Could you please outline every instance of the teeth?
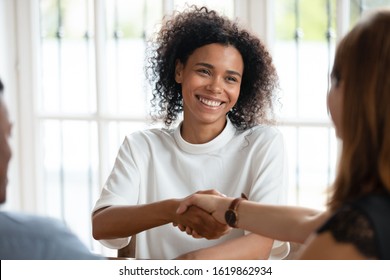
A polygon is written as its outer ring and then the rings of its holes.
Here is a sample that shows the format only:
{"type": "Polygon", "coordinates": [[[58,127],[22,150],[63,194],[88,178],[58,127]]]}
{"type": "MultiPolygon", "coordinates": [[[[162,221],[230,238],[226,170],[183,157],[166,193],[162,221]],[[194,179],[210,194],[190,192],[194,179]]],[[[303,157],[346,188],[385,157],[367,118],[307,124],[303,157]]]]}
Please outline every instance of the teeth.
{"type": "Polygon", "coordinates": [[[223,103],[219,101],[215,101],[207,99],[200,97],[199,96],[199,100],[203,103],[209,106],[213,107],[217,107],[221,105],[223,103]]]}

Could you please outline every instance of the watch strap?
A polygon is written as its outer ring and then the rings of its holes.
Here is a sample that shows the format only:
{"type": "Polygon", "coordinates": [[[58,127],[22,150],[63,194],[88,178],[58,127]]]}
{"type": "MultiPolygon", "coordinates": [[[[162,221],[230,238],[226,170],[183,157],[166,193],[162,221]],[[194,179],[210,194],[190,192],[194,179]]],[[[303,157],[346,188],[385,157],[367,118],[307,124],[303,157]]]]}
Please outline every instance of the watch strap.
{"type": "Polygon", "coordinates": [[[246,195],[243,193],[242,192],[241,197],[237,198],[234,199],[231,203],[227,211],[233,212],[235,215],[234,223],[231,223],[228,225],[236,229],[238,220],[238,215],[237,210],[239,205],[243,200],[247,200],[248,199],[246,195]]]}

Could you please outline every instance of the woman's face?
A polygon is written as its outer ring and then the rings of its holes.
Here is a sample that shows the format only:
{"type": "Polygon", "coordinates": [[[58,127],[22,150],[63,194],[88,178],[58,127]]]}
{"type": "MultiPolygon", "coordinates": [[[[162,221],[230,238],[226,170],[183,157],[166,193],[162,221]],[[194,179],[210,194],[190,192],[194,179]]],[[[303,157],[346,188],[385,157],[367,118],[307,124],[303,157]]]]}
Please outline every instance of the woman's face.
{"type": "Polygon", "coordinates": [[[175,80],[182,86],[184,121],[192,125],[212,124],[222,129],[226,121],[226,115],[229,111],[236,103],[240,93],[240,89],[244,66],[243,60],[239,51],[234,47],[214,43],[200,47],[191,54],[185,64],[178,62],[176,66],[175,80]]]}
{"type": "Polygon", "coordinates": [[[11,132],[11,124],[9,120],[9,115],[4,101],[1,96],[0,105],[0,203],[5,202],[6,198],[6,190],[8,179],[7,175],[9,162],[11,158],[11,151],[9,143],[9,140],[11,132]]]}
{"type": "Polygon", "coordinates": [[[337,80],[336,78],[332,78],[331,81],[331,88],[328,95],[327,101],[330,114],[335,127],[336,132],[336,136],[341,139],[342,139],[342,124],[341,120],[342,116],[342,110],[344,90],[344,82],[341,80],[337,80]]]}

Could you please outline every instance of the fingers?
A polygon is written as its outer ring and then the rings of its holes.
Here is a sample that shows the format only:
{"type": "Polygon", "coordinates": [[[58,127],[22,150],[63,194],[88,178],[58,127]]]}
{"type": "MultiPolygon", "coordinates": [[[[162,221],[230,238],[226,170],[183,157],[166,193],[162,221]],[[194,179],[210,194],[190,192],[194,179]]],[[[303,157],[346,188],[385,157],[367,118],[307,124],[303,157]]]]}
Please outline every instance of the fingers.
{"type": "Polygon", "coordinates": [[[191,202],[191,197],[188,198],[182,201],[179,205],[179,206],[176,211],[177,214],[182,214],[186,212],[191,205],[193,205],[192,200],[191,202]]]}
{"type": "Polygon", "coordinates": [[[193,229],[192,233],[192,237],[196,239],[198,239],[205,238],[199,234],[195,231],[193,229]]]}
{"type": "Polygon", "coordinates": [[[198,239],[205,238],[209,240],[216,239],[217,239],[222,236],[228,234],[231,230],[231,228],[226,226],[225,225],[223,230],[217,231],[212,235],[208,234],[207,236],[202,236],[204,235],[199,234],[194,230],[192,228],[183,226],[184,225],[179,225],[178,227],[181,231],[186,233],[187,235],[191,235],[193,238],[198,239]]]}
{"type": "Polygon", "coordinates": [[[177,220],[178,228],[183,232],[185,232],[195,238],[217,239],[230,231],[228,226],[219,222],[209,213],[195,206],[191,206],[184,214],[178,216],[178,222],[177,220]]]}
{"type": "Polygon", "coordinates": [[[172,225],[179,228],[182,232],[186,232],[187,234],[192,236],[194,238],[198,239],[203,238],[203,236],[199,234],[194,230],[189,227],[184,226],[184,225],[173,223],[172,224],[172,225]]]}
{"type": "MultiPolygon", "coordinates": [[[[192,228],[183,226],[184,225],[178,225],[178,228],[183,232],[187,233],[187,235],[189,235],[196,239],[198,239],[205,238],[205,237],[199,234],[194,230],[192,228]]],[[[226,234],[225,232],[224,234],[226,234]]]]}
{"type": "Polygon", "coordinates": [[[186,226],[185,231],[188,235],[192,235],[193,230],[191,229],[193,228],[187,227],[186,226]]]}
{"type": "Polygon", "coordinates": [[[218,207],[218,202],[225,200],[225,195],[216,190],[203,190],[191,195],[179,201],[179,205],[176,211],[177,219],[174,224],[183,232],[196,238],[216,239],[224,235],[230,231],[230,228],[224,223],[215,217],[214,213],[218,207]]]}
{"type": "Polygon", "coordinates": [[[185,228],[187,227],[181,224],[179,224],[178,227],[182,232],[184,232],[188,229],[185,228]]]}
{"type": "Polygon", "coordinates": [[[220,197],[225,197],[227,196],[223,194],[216,190],[205,190],[203,191],[199,191],[181,200],[179,206],[176,211],[177,214],[182,214],[186,212],[190,206],[194,205],[199,207],[206,211],[206,212],[211,213],[215,210],[215,198],[220,197]]]}

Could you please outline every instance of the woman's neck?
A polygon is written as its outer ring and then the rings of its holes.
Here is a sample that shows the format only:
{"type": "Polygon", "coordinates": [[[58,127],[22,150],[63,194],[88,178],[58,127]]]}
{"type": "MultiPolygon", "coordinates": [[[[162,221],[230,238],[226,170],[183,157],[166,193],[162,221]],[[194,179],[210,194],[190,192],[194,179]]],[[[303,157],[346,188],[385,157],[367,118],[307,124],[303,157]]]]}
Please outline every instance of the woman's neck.
{"type": "Polygon", "coordinates": [[[181,135],[184,140],[189,143],[194,144],[203,144],[209,142],[218,136],[224,129],[226,125],[226,122],[218,127],[215,123],[209,124],[203,124],[197,123],[195,126],[193,123],[187,122],[184,120],[181,126],[181,135]]]}

